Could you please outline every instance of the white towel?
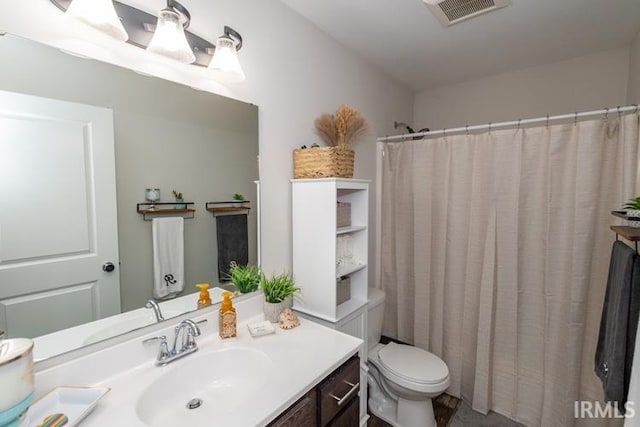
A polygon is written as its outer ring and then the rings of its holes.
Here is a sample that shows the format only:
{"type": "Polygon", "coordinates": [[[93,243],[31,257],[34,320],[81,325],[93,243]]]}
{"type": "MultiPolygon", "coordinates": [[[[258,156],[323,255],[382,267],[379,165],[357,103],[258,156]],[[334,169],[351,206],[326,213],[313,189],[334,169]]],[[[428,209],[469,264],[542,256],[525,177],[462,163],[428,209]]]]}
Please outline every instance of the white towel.
{"type": "Polygon", "coordinates": [[[153,245],[154,273],[154,289],[153,294],[155,298],[161,299],[175,296],[184,289],[184,219],[181,217],[173,217],[171,218],[154,218],[152,223],[153,245]]]}

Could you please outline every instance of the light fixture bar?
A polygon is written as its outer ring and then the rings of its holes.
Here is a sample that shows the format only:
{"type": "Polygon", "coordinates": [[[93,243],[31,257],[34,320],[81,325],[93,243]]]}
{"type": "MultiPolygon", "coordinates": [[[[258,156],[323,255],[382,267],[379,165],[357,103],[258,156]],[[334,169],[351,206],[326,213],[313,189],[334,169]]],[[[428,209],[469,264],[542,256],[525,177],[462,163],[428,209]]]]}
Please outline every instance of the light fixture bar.
{"type": "MultiPolygon", "coordinates": [[[[149,28],[154,28],[158,17],[142,11],[133,7],[117,1],[113,1],[115,10],[127,32],[129,37],[126,42],[143,49],[147,48],[153,36],[153,32],[150,32],[145,29],[145,23],[149,28]]],[[[208,66],[212,58],[212,52],[216,49],[214,44],[186,30],[189,21],[185,24],[185,36],[197,59],[190,65],[196,65],[204,67],[208,66]]],[[[50,0],[54,5],[65,13],[68,8],[72,0],[50,0]]],[[[169,0],[169,4],[173,7],[175,7],[176,2],[169,0]]]]}

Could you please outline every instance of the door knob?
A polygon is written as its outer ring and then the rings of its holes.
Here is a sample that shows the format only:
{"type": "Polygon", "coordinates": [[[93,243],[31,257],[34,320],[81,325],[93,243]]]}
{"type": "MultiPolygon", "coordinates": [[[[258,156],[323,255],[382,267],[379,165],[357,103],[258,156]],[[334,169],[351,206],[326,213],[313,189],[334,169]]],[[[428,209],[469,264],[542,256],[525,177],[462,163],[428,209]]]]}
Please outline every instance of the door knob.
{"type": "Polygon", "coordinates": [[[115,269],[115,265],[111,262],[107,262],[102,265],[102,270],[106,272],[113,272],[115,269]]]}

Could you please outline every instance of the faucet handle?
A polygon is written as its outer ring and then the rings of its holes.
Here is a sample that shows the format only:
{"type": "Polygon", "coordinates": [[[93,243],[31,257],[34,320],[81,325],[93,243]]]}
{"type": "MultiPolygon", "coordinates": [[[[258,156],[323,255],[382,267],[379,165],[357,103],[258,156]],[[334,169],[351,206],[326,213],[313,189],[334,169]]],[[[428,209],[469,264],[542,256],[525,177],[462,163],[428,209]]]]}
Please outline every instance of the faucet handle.
{"type": "Polygon", "coordinates": [[[143,344],[145,344],[159,340],[160,344],[157,358],[156,363],[160,363],[168,359],[171,355],[170,350],[169,352],[166,336],[162,335],[164,336],[159,336],[147,338],[148,339],[143,340],[143,344]]]}
{"type": "Polygon", "coordinates": [[[185,346],[184,344],[184,349],[191,349],[197,347],[197,345],[195,339],[194,331],[190,329],[189,329],[187,333],[187,338],[185,346]]]}

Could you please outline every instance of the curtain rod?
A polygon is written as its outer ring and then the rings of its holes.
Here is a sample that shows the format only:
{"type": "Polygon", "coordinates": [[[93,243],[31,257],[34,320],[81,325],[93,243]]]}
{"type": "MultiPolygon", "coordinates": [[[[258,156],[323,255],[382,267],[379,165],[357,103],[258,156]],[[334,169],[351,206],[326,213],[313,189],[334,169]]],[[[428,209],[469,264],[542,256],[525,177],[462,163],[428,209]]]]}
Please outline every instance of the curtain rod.
{"type": "Polygon", "coordinates": [[[426,137],[442,135],[448,135],[456,133],[465,133],[473,131],[500,129],[531,124],[546,123],[548,126],[548,122],[572,119],[576,122],[579,119],[592,116],[603,115],[607,118],[610,113],[620,114],[638,111],[638,105],[631,105],[631,106],[607,108],[593,111],[544,117],[504,122],[460,127],[449,129],[443,129],[418,133],[397,135],[378,138],[377,141],[382,142],[401,142],[407,139],[417,137],[426,137]]]}

